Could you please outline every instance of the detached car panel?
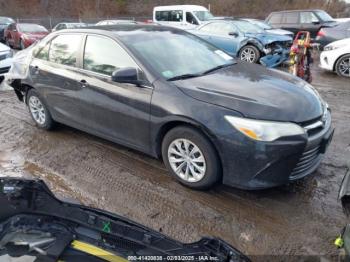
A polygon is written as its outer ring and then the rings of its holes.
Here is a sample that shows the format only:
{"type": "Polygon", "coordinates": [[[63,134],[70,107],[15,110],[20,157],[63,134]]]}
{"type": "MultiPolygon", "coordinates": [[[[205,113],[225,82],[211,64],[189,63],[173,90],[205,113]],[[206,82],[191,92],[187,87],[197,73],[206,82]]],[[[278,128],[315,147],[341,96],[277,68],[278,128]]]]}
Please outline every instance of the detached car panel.
{"type": "Polygon", "coordinates": [[[141,151],[155,157],[162,157],[170,173],[181,183],[192,188],[204,189],[221,182],[233,186],[249,189],[265,188],[280,185],[310,174],[318,165],[332,136],[331,116],[328,107],[311,85],[289,74],[237,61],[216,47],[185,31],[163,26],[141,25],[122,25],[101,28],[79,29],[54,33],[27,52],[27,57],[20,52],[9,75],[9,81],[20,99],[27,103],[34,121],[41,128],[50,129],[55,121],[60,122],[141,151]],[[64,50],[56,47],[67,46],[64,50]]]}
{"type": "Polygon", "coordinates": [[[203,238],[197,242],[189,244],[183,244],[134,222],[120,216],[104,211],[62,201],[56,198],[43,181],[8,178],[1,178],[0,186],[0,255],[20,256],[31,255],[42,261],[52,261],[65,260],[70,261],[74,258],[80,261],[90,261],[91,257],[98,261],[124,261],[131,260],[147,261],[149,256],[157,256],[164,259],[172,257],[177,261],[183,260],[179,257],[188,258],[184,260],[195,260],[201,257],[214,257],[219,261],[250,261],[247,257],[224,241],[217,238],[203,238]]]}

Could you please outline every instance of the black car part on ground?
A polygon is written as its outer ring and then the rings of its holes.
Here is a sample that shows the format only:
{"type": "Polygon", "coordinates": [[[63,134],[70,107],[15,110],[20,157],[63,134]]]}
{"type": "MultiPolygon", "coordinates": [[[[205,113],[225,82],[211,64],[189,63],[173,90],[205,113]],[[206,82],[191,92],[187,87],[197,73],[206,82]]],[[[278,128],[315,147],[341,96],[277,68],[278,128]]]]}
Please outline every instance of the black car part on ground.
{"type": "Polygon", "coordinates": [[[160,258],[167,258],[178,261],[201,257],[214,258],[218,261],[249,261],[249,259],[237,250],[222,240],[215,238],[203,238],[196,243],[188,244],[181,243],[152,230],[117,215],[100,210],[66,202],[57,199],[43,181],[12,178],[1,178],[0,183],[0,255],[8,254],[14,256],[19,256],[27,254],[35,255],[41,261],[55,261],[63,257],[79,256],[83,259],[95,255],[94,261],[104,261],[123,261],[128,258],[131,260],[146,261],[151,255],[160,258]]]}

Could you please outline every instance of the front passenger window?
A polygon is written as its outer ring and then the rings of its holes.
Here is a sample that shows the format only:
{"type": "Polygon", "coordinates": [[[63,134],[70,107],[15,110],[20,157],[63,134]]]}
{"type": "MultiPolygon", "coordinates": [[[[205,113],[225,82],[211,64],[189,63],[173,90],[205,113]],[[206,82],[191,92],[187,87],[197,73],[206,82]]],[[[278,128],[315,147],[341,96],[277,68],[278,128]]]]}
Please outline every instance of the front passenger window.
{"type": "Polygon", "coordinates": [[[111,76],[114,71],[121,68],[127,67],[131,67],[138,68],[137,64],[133,60],[128,53],[113,40],[109,38],[91,35],[87,37],[85,48],[84,57],[84,69],[98,73],[106,75],[111,76]]]}
{"type": "Polygon", "coordinates": [[[78,53],[81,42],[81,36],[79,35],[65,34],[64,35],[60,35],[55,38],[51,43],[51,45],[49,53],[49,61],[60,64],[70,66],[76,66],[78,53]]]}

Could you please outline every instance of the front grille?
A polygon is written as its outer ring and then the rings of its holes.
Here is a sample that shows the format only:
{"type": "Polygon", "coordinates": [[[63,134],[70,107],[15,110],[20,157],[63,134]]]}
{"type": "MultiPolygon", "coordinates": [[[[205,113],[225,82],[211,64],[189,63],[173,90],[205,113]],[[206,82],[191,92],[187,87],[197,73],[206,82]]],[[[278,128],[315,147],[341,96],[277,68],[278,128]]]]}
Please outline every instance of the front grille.
{"type": "Polygon", "coordinates": [[[318,146],[308,150],[303,153],[299,160],[299,161],[296,166],[293,170],[290,176],[290,179],[296,179],[303,176],[311,169],[315,167],[314,166],[318,164],[318,162],[320,154],[320,145],[318,145],[318,146]]]}
{"type": "Polygon", "coordinates": [[[11,67],[3,67],[5,68],[0,68],[0,74],[4,74],[8,72],[10,68],[11,67]]]}
{"type": "Polygon", "coordinates": [[[4,55],[0,55],[0,61],[6,59],[8,54],[2,54],[4,55]]]}

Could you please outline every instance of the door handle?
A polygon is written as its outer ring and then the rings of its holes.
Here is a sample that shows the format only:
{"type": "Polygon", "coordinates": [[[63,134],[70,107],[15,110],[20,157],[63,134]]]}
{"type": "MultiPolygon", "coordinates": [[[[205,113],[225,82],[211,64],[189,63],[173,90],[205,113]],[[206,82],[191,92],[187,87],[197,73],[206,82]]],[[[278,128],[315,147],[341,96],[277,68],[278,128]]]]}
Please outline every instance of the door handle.
{"type": "Polygon", "coordinates": [[[82,88],[84,88],[88,86],[88,84],[86,80],[84,79],[83,78],[80,82],[82,88]]]}

